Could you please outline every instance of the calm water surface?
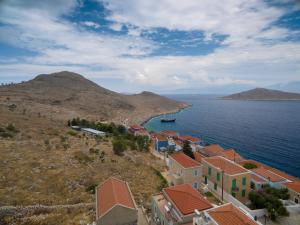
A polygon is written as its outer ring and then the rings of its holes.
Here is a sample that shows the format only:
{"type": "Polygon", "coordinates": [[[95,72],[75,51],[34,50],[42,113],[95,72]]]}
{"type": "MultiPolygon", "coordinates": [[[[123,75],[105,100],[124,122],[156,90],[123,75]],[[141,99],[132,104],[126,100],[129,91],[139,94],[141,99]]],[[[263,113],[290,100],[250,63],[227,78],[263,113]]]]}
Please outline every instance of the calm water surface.
{"type": "Polygon", "coordinates": [[[208,143],[217,143],[226,148],[235,148],[243,157],[256,160],[284,171],[295,176],[300,177],[300,101],[251,101],[221,100],[214,96],[192,95],[171,95],[167,97],[193,104],[193,106],[175,114],[176,119],[176,123],[160,123],[161,116],[152,119],[145,124],[146,129],[154,131],[160,131],[165,129],[169,129],[177,131],[182,135],[193,135],[201,138],[208,143]]]}

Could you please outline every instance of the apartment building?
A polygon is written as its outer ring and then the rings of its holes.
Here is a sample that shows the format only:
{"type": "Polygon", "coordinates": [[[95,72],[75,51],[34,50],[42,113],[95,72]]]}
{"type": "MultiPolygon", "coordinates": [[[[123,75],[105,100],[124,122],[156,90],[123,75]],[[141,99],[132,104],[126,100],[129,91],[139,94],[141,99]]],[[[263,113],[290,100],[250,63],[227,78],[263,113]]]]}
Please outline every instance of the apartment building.
{"type": "Polygon", "coordinates": [[[250,191],[251,171],[248,170],[228,159],[221,156],[215,156],[211,157],[203,158],[202,161],[203,170],[202,170],[204,182],[213,193],[217,194],[220,198],[224,198],[224,194],[230,194],[237,199],[243,203],[246,203],[248,200],[248,194],[250,191]]]}
{"type": "Polygon", "coordinates": [[[170,187],[163,189],[161,193],[154,195],[152,199],[152,220],[154,224],[161,225],[181,225],[192,224],[193,219],[196,215],[195,210],[199,212],[212,208],[212,206],[209,201],[204,198],[200,193],[189,184],[183,184],[179,185],[170,187]]]}
{"type": "Polygon", "coordinates": [[[185,184],[191,184],[195,189],[199,189],[200,187],[201,180],[202,174],[202,168],[201,164],[188,156],[181,152],[179,153],[175,153],[169,156],[169,175],[171,179],[171,183],[174,185],[185,184]]]}

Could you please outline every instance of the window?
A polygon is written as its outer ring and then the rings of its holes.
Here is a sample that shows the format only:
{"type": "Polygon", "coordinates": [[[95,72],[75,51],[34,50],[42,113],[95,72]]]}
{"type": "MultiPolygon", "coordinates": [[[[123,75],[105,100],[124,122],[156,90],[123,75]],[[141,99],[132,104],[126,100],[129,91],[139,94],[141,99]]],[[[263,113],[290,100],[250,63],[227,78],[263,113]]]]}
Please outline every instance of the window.
{"type": "Polygon", "coordinates": [[[198,189],[198,183],[196,181],[193,185],[194,188],[197,189],[198,189]]]}
{"type": "Polygon", "coordinates": [[[209,166],[208,170],[208,174],[210,177],[211,173],[211,168],[209,166]]]}
{"type": "Polygon", "coordinates": [[[193,176],[198,176],[198,170],[193,170],[193,176]]]}
{"type": "Polygon", "coordinates": [[[217,172],[217,181],[220,181],[220,174],[221,173],[217,172]]]}
{"type": "Polygon", "coordinates": [[[232,182],[232,189],[236,189],[236,179],[233,179],[232,182]]]}
{"type": "Polygon", "coordinates": [[[246,177],[243,177],[242,182],[243,185],[246,185],[246,177]]]}
{"type": "Polygon", "coordinates": [[[231,193],[233,197],[236,197],[236,193],[233,192],[231,193]]]}
{"type": "Polygon", "coordinates": [[[246,195],[246,190],[242,190],[242,197],[245,197],[246,195]]]}
{"type": "Polygon", "coordinates": [[[208,182],[207,176],[205,176],[205,180],[204,183],[207,184],[208,182]]]}
{"type": "Polygon", "coordinates": [[[217,183],[214,183],[214,190],[217,190],[217,183]]]}

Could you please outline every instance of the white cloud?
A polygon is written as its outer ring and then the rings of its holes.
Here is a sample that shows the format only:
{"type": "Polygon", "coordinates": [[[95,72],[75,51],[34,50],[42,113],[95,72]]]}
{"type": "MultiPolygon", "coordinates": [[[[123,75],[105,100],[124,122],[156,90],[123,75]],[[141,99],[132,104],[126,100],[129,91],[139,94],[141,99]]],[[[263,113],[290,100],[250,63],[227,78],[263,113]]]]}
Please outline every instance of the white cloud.
{"type": "Polygon", "coordinates": [[[81,23],[84,25],[90,27],[96,28],[96,29],[100,27],[100,24],[90,21],[86,21],[81,23]]]}
{"type": "Polygon", "coordinates": [[[228,35],[227,44],[233,44],[237,42],[241,45],[240,41],[254,37],[265,29],[284,14],[285,10],[272,7],[260,0],[235,0],[227,1],[223,3],[218,0],[204,0],[200,1],[190,0],[175,2],[172,0],[124,0],[122,1],[114,0],[105,1],[112,14],[110,18],[115,21],[127,24],[132,24],[141,28],[163,27],[172,30],[183,30],[187,31],[194,30],[200,30],[205,32],[208,39],[213,34],[219,34],[228,35]]]}
{"type": "MultiPolygon", "coordinates": [[[[291,31],[285,28],[275,26],[274,22],[285,13],[283,9],[271,7],[258,0],[232,0],[223,5],[218,1],[184,1],[176,2],[169,0],[156,1],[136,0],[112,1],[107,3],[112,13],[111,18],[115,22],[109,27],[114,30],[121,30],[124,23],[129,29],[127,36],[115,36],[89,31],[64,20],[59,15],[68,13],[74,9],[74,1],[69,1],[60,9],[56,9],[54,4],[49,12],[44,6],[24,9],[22,5],[7,4],[0,9],[0,22],[7,25],[0,27],[0,41],[4,41],[22,48],[26,48],[38,52],[37,56],[25,57],[22,62],[10,59],[0,64],[0,77],[9,74],[17,76],[27,74],[33,75],[41,73],[48,73],[63,70],[69,70],[81,73],[90,78],[113,78],[122,79],[131,85],[127,87],[137,88],[140,86],[152,88],[187,87],[196,87],[208,85],[247,84],[261,85],[270,82],[279,82],[299,78],[300,70],[300,44],[281,40],[289,36],[291,31]],[[149,56],[158,46],[153,42],[140,37],[140,33],[144,29],[151,32],[155,32],[154,26],[188,31],[197,29],[205,32],[205,41],[212,41],[215,34],[227,35],[221,47],[216,49],[213,53],[201,56],[149,56]],[[265,43],[264,40],[274,40],[272,43],[265,43]]],[[[86,20],[85,25],[95,27],[94,23],[86,20]]]]}
{"type": "Polygon", "coordinates": [[[110,28],[113,30],[117,31],[121,31],[123,26],[122,24],[118,23],[114,23],[110,25],[110,28]]]}

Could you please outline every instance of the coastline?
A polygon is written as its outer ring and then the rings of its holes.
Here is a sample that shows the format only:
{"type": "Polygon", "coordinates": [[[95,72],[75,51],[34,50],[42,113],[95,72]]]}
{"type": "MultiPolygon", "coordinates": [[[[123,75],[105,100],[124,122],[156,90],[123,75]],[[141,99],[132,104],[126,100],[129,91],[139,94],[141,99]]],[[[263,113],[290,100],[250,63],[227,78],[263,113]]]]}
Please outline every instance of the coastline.
{"type": "Polygon", "coordinates": [[[152,116],[140,123],[141,126],[143,126],[148,122],[153,119],[162,115],[167,114],[178,113],[184,110],[193,106],[192,104],[186,104],[186,106],[184,107],[182,107],[174,111],[172,111],[164,113],[157,114],[152,116]]]}

